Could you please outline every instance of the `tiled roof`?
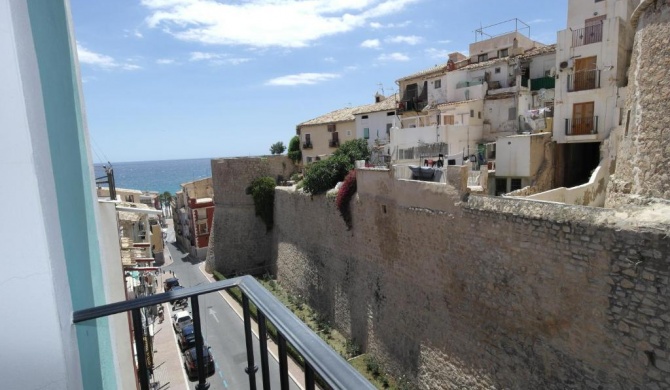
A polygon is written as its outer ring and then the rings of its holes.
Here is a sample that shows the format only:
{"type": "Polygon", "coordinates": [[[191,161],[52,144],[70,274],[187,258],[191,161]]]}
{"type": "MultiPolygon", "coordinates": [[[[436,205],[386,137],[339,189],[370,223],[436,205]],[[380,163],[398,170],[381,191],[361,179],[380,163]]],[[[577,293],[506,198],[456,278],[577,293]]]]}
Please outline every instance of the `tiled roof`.
{"type": "Polygon", "coordinates": [[[496,64],[505,62],[507,61],[509,57],[504,57],[502,58],[497,58],[489,60],[471,64],[458,69],[459,70],[474,70],[483,68],[491,66],[496,64]]]}
{"type": "Polygon", "coordinates": [[[532,48],[526,51],[521,55],[521,58],[529,58],[545,54],[555,53],[557,45],[555,44],[545,46],[532,48]]]}
{"type": "Polygon", "coordinates": [[[317,125],[323,124],[340,122],[351,121],[355,120],[353,112],[361,107],[361,106],[340,109],[318,117],[299,124],[298,126],[302,126],[317,125]]]}
{"type": "Polygon", "coordinates": [[[445,63],[438,65],[436,65],[432,67],[407,76],[401,78],[397,80],[398,82],[406,80],[415,78],[417,77],[429,75],[434,73],[445,72],[446,70],[447,64],[445,61],[445,63]]]}
{"type": "Polygon", "coordinates": [[[395,109],[397,100],[399,99],[399,94],[397,93],[387,97],[383,100],[381,102],[360,106],[353,112],[354,115],[358,114],[378,112],[381,111],[386,111],[395,109]]]}

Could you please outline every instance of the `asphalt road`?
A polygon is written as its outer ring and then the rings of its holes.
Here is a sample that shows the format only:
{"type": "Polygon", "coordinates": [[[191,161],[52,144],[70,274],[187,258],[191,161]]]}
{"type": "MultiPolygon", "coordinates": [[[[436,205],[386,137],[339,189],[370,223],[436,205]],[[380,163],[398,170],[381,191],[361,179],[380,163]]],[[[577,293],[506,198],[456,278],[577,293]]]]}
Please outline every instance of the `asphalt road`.
{"type": "MultiPolygon", "coordinates": [[[[249,379],[245,371],[247,364],[246,348],[243,322],[224,300],[219,293],[212,293],[201,296],[199,301],[203,336],[205,344],[210,345],[216,366],[216,371],[214,375],[209,377],[210,389],[249,389],[249,379]]],[[[163,267],[166,273],[172,271],[183,286],[190,287],[209,282],[199,269],[200,262],[179,251],[173,244],[169,243],[168,248],[173,260],[171,265],[163,267]]],[[[271,384],[273,389],[280,389],[278,362],[270,354],[269,359],[271,384]]],[[[254,336],[254,354],[255,364],[259,367],[256,377],[257,388],[262,388],[262,378],[260,368],[259,340],[254,336]]],[[[300,389],[291,378],[289,387],[293,390],[300,389]]],[[[189,383],[191,388],[195,388],[197,380],[189,383]]],[[[168,243],[172,241],[172,234],[168,234],[168,243]]]]}

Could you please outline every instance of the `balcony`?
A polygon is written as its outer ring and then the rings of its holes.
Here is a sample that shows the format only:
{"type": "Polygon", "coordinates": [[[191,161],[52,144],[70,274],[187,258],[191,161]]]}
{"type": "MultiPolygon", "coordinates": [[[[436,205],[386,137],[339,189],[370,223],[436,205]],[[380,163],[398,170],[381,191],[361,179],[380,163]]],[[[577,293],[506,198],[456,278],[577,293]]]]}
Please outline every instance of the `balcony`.
{"type": "MultiPolygon", "coordinates": [[[[277,341],[279,348],[279,378],[282,389],[288,389],[289,380],[288,371],[288,345],[292,346],[304,359],[306,389],[314,389],[318,377],[321,381],[320,387],[336,389],[375,389],[372,385],[345,360],[302,322],[269,292],[249,275],[226,280],[115,303],[99,306],[74,312],[73,321],[75,325],[95,326],[95,319],[130,311],[132,316],[136,351],[146,351],[143,332],[142,309],[181,299],[190,299],[192,310],[198,366],[198,383],[195,389],[205,389],[209,386],[206,379],[199,301],[201,295],[237,287],[242,291],[242,299],[247,366],[245,370],[249,378],[249,388],[253,390],[257,388],[251,317],[251,304],[255,305],[258,319],[260,351],[260,361],[263,389],[271,389],[267,343],[267,325],[272,324],[277,330],[277,341]]],[[[139,353],[137,361],[137,371],[141,390],[150,389],[147,355],[139,353]]]]}
{"type": "Polygon", "coordinates": [[[573,30],[572,39],[572,47],[576,47],[585,45],[593,43],[601,42],[603,37],[603,23],[599,23],[593,25],[582,28],[581,29],[573,30]]]}
{"type": "Polygon", "coordinates": [[[308,142],[304,142],[302,146],[302,149],[312,149],[313,147],[313,146],[311,141],[306,141],[308,142]]]}
{"type": "Polygon", "coordinates": [[[567,84],[567,88],[568,92],[573,92],[577,91],[590,90],[600,88],[600,70],[595,69],[593,70],[576,71],[573,75],[568,75],[567,84]]]}
{"type": "Polygon", "coordinates": [[[339,147],[339,140],[337,139],[332,139],[330,140],[329,141],[329,147],[334,148],[339,147]]]}
{"type": "Polygon", "coordinates": [[[417,98],[413,98],[412,100],[402,101],[398,103],[397,111],[399,115],[404,112],[411,111],[419,112],[423,110],[426,106],[428,102],[422,101],[418,101],[417,98]]]}
{"type": "Polygon", "coordinates": [[[543,77],[539,78],[531,79],[531,91],[537,91],[543,89],[554,89],[555,87],[555,78],[550,76],[546,76],[548,77],[543,77]]]}
{"type": "Polygon", "coordinates": [[[598,115],[593,117],[585,117],[579,118],[565,119],[565,134],[569,136],[584,135],[594,135],[598,133],[598,115]]]}

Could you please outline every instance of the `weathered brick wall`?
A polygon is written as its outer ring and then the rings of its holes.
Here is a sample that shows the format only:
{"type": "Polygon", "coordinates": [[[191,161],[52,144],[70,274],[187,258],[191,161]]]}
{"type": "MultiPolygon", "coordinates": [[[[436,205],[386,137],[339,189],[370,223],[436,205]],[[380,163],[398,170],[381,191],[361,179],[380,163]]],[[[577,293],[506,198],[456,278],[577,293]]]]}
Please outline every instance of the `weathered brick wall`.
{"type": "Polygon", "coordinates": [[[418,388],[482,389],[495,388],[528,389],[605,388],[609,389],[666,388],[670,385],[668,350],[668,264],[670,260],[667,213],[664,224],[653,218],[643,221],[638,214],[591,208],[496,198],[472,197],[463,204],[457,191],[447,185],[393,180],[390,174],[360,171],[359,191],[353,202],[353,230],[347,231],[332,201],[324,196],[312,197],[282,189],[276,192],[275,231],[278,280],[331,318],[337,327],[347,332],[367,350],[387,360],[388,367],[412,377],[418,388]]]}
{"type": "Polygon", "coordinates": [[[212,160],[212,174],[215,206],[213,227],[209,237],[212,248],[207,255],[207,268],[217,270],[225,275],[246,274],[263,274],[268,270],[272,260],[273,248],[272,231],[268,232],[264,222],[255,215],[255,209],[252,197],[246,194],[246,189],[255,178],[266,176],[276,179],[280,176],[287,180],[296,169],[293,163],[285,156],[267,156],[269,157],[225,158],[212,160]]]}
{"type": "Polygon", "coordinates": [[[629,83],[625,115],[629,118],[627,127],[620,141],[615,175],[610,185],[609,194],[606,205],[610,207],[628,202],[631,195],[660,198],[670,201],[670,176],[667,171],[670,164],[670,122],[667,115],[670,110],[670,2],[666,0],[644,0],[632,18],[637,27],[628,75],[629,83]]]}

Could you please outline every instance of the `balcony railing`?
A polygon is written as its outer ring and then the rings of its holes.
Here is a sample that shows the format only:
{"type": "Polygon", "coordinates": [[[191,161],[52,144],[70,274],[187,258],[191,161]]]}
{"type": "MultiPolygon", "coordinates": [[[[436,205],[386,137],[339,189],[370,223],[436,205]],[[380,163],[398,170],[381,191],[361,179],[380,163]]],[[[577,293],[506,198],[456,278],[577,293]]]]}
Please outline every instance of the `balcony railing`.
{"type": "Polygon", "coordinates": [[[339,140],[335,140],[331,139],[330,141],[329,139],[329,147],[339,147],[339,140]]]}
{"type": "MultiPolygon", "coordinates": [[[[198,368],[198,384],[195,389],[206,389],[208,385],[206,378],[199,301],[201,295],[235,287],[239,287],[243,294],[243,311],[247,361],[246,371],[249,377],[249,389],[256,390],[256,369],[252,340],[250,302],[256,305],[258,318],[261,368],[264,389],[270,389],[267,342],[267,320],[276,327],[279,350],[279,368],[280,384],[282,389],[289,389],[287,342],[302,356],[305,362],[305,381],[306,389],[315,389],[315,379],[317,374],[328,387],[335,389],[375,389],[370,383],[344,359],[311,330],[250,275],[226,280],[115,303],[99,306],[74,312],[72,321],[76,324],[115,314],[131,311],[133,323],[136,351],[145,351],[141,309],[172,301],[190,298],[194,325],[198,368]]],[[[146,355],[138,352],[138,374],[141,390],[150,389],[146,355]]]]}
{"type": "Polygon", "coordinates": [[[601,42],[603,37],[603,23],[599,23],[593,25],[582,28],[581,29],[573,30],[572,43],[572,47],[576,47],[593,43],[601,42]]]}
{"type": "Polygon", "coordinates": [[[565,119],[565,131],[566,135],[572,136],[577,135],[592,135],[598,133],[598,115],[593,117],[585,117],[579,118],[565,119]]]}
{"type": "Polygon", "coordinates": [[[313,147],[312,142],[310,141],[308,142],[304,142],[302,146],[303,146],[303,149],[312,149],[313,147]]]}
{"type": "Polygon", "coordinates": [[[595,69],[593,70],[576,71],[573,75],[568,75],[567,84],[568,82],[567,88],[569,93],[570,92],[588,90],[600,88],[600,70],[595,69]]]}
{"type": "Polygon", "coordinates": [[[543,77],[539,78],[531,79],[531,91],[537,91],[541,89],[554,89],[555,87],[555,78],[550,76],[546,76],[548,77],[543,77]]]}

